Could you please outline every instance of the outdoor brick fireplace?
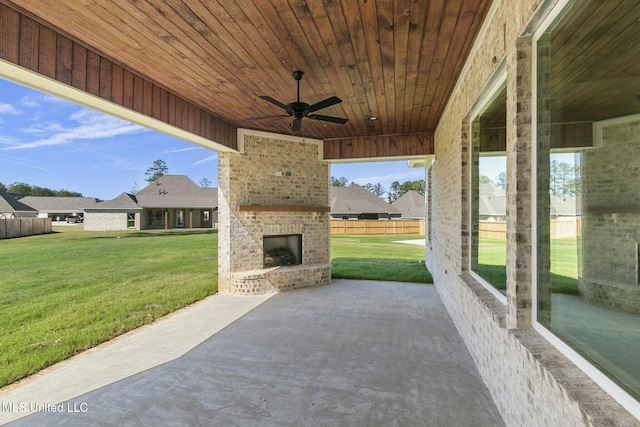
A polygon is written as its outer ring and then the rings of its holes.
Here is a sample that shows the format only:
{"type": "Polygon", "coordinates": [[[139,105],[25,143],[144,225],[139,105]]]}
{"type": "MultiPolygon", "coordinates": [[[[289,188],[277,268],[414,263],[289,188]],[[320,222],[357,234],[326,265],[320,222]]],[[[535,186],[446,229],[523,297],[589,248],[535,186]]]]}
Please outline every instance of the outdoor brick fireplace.
{"type": "Polygon", "coordinates": [[[218,282],[220,292],[239,294],[258,294],[326,284],[330,283],[330,244],[328,196],[329,188],[329,165],[320,159],[321,141],[241,130],[238,136],[241,153],[219,153],[219,252],[218,282]]]}

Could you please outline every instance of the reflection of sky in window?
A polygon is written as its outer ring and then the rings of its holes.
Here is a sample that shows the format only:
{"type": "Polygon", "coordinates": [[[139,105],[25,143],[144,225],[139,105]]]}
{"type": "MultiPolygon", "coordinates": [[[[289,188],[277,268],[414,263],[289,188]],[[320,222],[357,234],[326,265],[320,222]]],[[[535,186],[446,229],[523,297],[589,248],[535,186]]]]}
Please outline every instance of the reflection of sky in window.
{"type": "Polygon", "coordinates": [[[506,172],[506,156],[502,155],[497,156],[483,156],[479,158],[479,170],[480,176],[486,176],[492,180],[497,180],[500,173],[506,172]]]}
{"type": "MultiPolygon", "coordinates": [[[[487,155],[479,157],[479,172],[480,176],[486,176],[495,181],[500,173],[506,172],[506,155],[485,156],[487,155]]],[[[575,153],[551,153],[551,161],[555,160],[562,163],[562,162],[567,163],[572,166],[576,165],[578,155],[575,153]]]]}

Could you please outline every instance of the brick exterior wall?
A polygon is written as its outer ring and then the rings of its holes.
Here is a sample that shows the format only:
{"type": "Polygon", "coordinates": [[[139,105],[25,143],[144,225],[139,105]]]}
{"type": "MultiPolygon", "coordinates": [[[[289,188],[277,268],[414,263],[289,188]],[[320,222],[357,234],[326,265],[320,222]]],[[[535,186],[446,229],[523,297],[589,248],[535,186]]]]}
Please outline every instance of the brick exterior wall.
{"type": "Polygon", "coordinates": [[[239,133],[244,149],[242,154],[230,153],[219,153],[219,213],[219,269],[218,280],[220,292],[243,294],[257,294],[317,285],[328,284],[330,280],[330,250],[329,213],[315,210],[311,207],[327,207],[329,203],[329,168],[327,163],[319,160],[318,142],[263,134],[239,133]],[[302,265],[263,269],[263,235],[302,234],[302,265]],[[265,210],[249,211],[245,206],[279,207],[273,211],[265,210]],[[286,207],[299,208],[310,208],[303,211],[286,211],[286,207]]]}
{"type": "MultiPolygon", "coordinates": [[[[91,231],[116,230],[128,230],[127,212],[114,212],[112,211],[100,212],[92,210],[91,213],[84,215],[84,231],[91,231]]],[[[136,222],[139,222],[140,213],[136,213],[136,222]]]]}
{"type": "Polygon", "coordinates": [[[463,72],[435,134],[435,162],[428,172],[431,185],[429,231],[430,241],[426,248],[426,263],[443,300],[474,359],[483,378],[508,426],[593,426],[597,425],[624,426],[638,425],[637,420],[531,327],[533,286],[532,279],[532,185],[530,176],[532,169],[531,118],[532,112],[531,33],[542,17],[536,10],[548,9],[555,1],[524,0],[516,2],[494,2],[485,31],[477,42],[474,55],[463,72]],[[468,274],[468,257],[465,253],[473,243],[473,229],[468,229],[470,198],[468,169],[471,165],[469,139],[468,114],[503,59],[507,70],[507,103],[508,221],[507,242],[508,296],[506,307],[468,274]]]}

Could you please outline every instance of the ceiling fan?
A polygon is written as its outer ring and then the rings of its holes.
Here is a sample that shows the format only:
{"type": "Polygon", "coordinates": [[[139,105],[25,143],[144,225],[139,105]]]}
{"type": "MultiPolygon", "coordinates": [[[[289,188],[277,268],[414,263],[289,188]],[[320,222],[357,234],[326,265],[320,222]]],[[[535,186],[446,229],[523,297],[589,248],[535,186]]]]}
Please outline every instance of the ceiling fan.
{"type": "Polygon", "coordinates": [[[297,101],[285,104],[269,96],[263,95],[258,97],[277,106],[285,110],[286,115],[281,115],[260,117],[249,119],[256,120],[278,117],[293,117],[294,120],[290,126],[293,132],[297,132],[301,130],[302,120],[305,116],[310,119],[342,124],[348,123],[348,119],[318,114],[311,114],[317,111],[342,102],[340,98],[333,96],[311,105],[300,101],[300,81],[304,75],[303,71],[298,70],[293,72],[293,76],[297,83],[297,101]]]}

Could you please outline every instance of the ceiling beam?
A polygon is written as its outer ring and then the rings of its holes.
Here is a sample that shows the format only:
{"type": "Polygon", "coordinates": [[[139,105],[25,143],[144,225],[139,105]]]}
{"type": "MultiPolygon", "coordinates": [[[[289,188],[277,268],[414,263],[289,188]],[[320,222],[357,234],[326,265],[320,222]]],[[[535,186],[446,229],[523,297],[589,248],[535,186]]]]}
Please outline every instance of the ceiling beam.
{"type": "Polygon", "coordinates": [[[385,159],[422,157],[434,154],[434,136],[432,132],[427,132],[423,133],[387,135],[366,137],[331,139],[325,139],[323,142],[323,156],[324,160],[333,161],[349,161],[366,160],[385,159]]]}

